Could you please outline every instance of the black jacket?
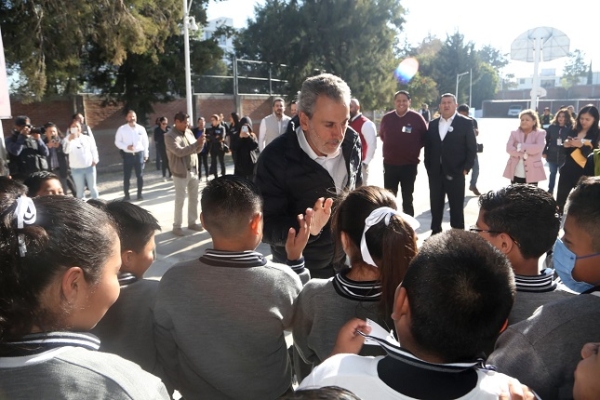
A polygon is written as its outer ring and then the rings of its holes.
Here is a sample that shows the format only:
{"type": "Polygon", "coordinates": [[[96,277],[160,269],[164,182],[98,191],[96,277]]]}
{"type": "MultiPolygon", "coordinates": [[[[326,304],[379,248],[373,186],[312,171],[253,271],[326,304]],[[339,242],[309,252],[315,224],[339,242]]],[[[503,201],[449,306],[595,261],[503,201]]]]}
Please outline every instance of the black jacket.
{"type": "MultiPolygon", "coordinates": [[[[294,117],[288,125],[287,131],[265,147],[258,160],[255,181],[261,192],[264,202],[263,210],[264,214],[263,242],[270,244],[275,261],[282,262],[286,261],[285,244],[289,227],[298,228],[297,215],[304,214],[307,208],[312,207],[319,197],[335,197],[335,183],[327,171],[304,152],[299,144],[296,132],[299,117],[294,117]]],[[[307,268],[315,270],[326,268],[339,260],[344,253],[338,253],[339,258],[334,256],[334,245],[329,222],[318,236],[311,236],[303,253],[307,268]]],[[[361,145],[359,135],[348,126],[341,147],[347,170],[348,178],[346,189],[351,190],[362,185],[361,162],[361,145]]]]}
{"type": "Polygon", "coordinates": [[[456,113],[451,126],[446,135],[442,143],[439,133],[439,125],[440,117],[430,122],[425,140],[424,163],[429,175],[442,173],[447,176],[462,176],[464,170],[469,171],[473,167],[476,154],[476,142],[472,120],[456,113]]]}
{"type": "Polygon", "coordinates": [[[571,130],[571,126],[565,126],[561,127],[555,124],[551,124],[546,131],[546,145],[543,151],[547,161],[557,163],[560,165],[564,164],[565,160],[565,155],[562,144],[568,137],[571,130]],[[558,145],[558,139],[560,138],[561,145],[558,145]]]}

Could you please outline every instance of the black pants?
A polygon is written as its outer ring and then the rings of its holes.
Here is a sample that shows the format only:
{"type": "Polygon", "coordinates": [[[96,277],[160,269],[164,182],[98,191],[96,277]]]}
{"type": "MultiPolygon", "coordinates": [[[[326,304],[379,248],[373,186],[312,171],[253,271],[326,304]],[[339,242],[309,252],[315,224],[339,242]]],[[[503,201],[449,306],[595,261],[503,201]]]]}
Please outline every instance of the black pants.
{"type": "Polygon", "coordinates": [[[583,174],[583,168],[573,162],[567,161],[560,169],[556,200],[559,208],[559,212],[562,214],[568,197],[571,191],[576,185],[583,174]]]}
{"type": "Polygon", "coordinates": [[[160,143],[156,143],[157,170],[162,170],[162,176],[167,178],[167,171],[169,172],[168,177],[172,176],[169,166],[168,161],[166,149],[164,143],[160,143]]]}
{"type": "Polygon", "coordinates": [[[450,208],[450,223],[452,228],[460,229],[464,229],[464,209],[465,175],[447,176],[443,175],[441,170],[437,173],[429,173],[430,201],[430,205],[432,217],[431,228],[433,234],[438,233],[442,231],[442,224],[445,200],[445,196],[447,195],[450,208]]]}
{"type": "Polygon", "coordinates": [[[526,178],[520,178],[515,176],[511,182],[511,184],[527,184],[532,185],[537,187],[538,186],[538,182],[534,182],[528,183],[526,182],[526,178]]]}
{"type": "MultiPolygon", "coordinates": [[[[209,176],[208,154],[209,153],[199,153],[198,156],[199,160],[202,164],[204,167],[205,173],[205,177],[208,178],[209,176]]],[[[202,170],[201,166],[199,166],[198,171],[198,177],[201,178],[201,174],[202,170]]]]}
{"type": "Polygon", "coordinates": [[[130,153],[123,153],[124,169],[124,195],[129,196],[130,181],[132,170],[135,170],[137,181],[137,195],[142,196],[143,181],[144,153],[145,152],[141,151],[134,154],[130,153]]]}
{"type": "Polygon", "coordinates": [[[225,175],[226,173],[224,158],[225,153],[222,151],[214,151],[216,152],[211,152],[211,161],[210,174],[214,174],[215,178],[218,177],[217,172],[217,158],[218,160],[220,165],[221,171],[221,176],[225,175]]]}
{"type": "Polygon", "coordinates": [[[413,198],[414,188],[417,172],[417,165],[405,165],[399,166],[384,164],[384,185],[385,189],[392,191],[396,197],[398,190],[398,185],[400,185],[402,197],[402,206],[403,212],[409,215],[414,216],[413,198]]]}

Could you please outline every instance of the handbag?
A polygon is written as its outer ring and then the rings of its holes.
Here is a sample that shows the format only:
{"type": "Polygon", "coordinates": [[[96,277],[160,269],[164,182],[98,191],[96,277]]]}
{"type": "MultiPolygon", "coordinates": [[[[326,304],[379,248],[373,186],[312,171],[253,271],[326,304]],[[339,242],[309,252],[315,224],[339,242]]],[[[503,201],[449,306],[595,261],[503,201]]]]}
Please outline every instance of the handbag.
{"type": "Polygon", "coordinates": [[[484,145],[481,143],[477,143],[477,153],[482,153],[484,148],[484,145]]]}

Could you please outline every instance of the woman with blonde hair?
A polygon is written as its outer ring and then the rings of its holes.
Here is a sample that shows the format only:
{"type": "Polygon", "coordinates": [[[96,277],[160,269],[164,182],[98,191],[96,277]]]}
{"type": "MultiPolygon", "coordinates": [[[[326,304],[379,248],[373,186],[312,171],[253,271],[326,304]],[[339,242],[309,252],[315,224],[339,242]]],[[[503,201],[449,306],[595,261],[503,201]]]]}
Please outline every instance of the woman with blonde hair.
{"type": "Polygon", "coordinates": [[[523,111],[519,114],[520,124],[519,128],[511,133],[506,146],[506,151],[510,156],[505,169],[503,176],[511,180],[511,183],[523,183],[532,184],[537,186],[538,182],[546,179],[546,175],[544,169],[542,161],[542,154],[545,147],[546,132],[540,128],[540,123],[537,114],[534,110],[528,109],[523,111]]]}

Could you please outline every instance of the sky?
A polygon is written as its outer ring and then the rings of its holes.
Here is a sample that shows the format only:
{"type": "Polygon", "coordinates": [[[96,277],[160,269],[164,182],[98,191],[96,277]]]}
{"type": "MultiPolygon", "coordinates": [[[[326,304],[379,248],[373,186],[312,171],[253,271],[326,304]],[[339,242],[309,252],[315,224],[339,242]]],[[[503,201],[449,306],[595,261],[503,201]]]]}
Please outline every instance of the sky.
{"type": "MultiPolygon", "coordinates": [[[[452,34],[457,30],[469,41],[473,41],[478,49],[488,44],[505,53],[510,53],[511,44],[521,34],[536,27],[547,26],[560,30],[570,38],[570,50],[580,49],[585,53],[587,63],[591,60],[596,61],[594,70],[600,70],[600,47],[598,43],[600,36],[596,27],[600,8],[600,3],[590,0],[582,8],[582,1],[567,2],[555,0],[504,0],[500,2],[494,2],[487,0],[460,0],[455,2],[439,0],[426,1],[420,0],[401,0],[401,4],[407,11],[402,33],[399,38],[403,43],[405,39],[412,45],[418,44],[429,34],[445,39],[447,34],[452,34]]],[[[216,2],[212,0],[208,8],[208,18],[229,17],[234,19],[234,27],[239,28],[244,27],[248,18],[253,18],[255,4],[263,4],[264,0],[229,0],[216,2]]],[[[528,77],[533,75],[533,64],[520,61],[511,61],[509,65],[503,69],[502,74],[513,73],[518,77],[528,77]]],[[[565,58],[553,61],[540,63],[540,69],[555,68],[559,76],[565,63],[565,58]]]]}

